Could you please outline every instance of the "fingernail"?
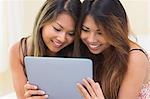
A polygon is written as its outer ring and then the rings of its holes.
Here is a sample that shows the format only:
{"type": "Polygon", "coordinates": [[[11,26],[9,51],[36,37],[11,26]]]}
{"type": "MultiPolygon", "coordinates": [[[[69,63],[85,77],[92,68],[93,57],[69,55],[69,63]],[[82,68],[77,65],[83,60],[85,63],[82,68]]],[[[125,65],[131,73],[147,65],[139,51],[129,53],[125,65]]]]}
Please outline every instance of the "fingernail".
{"type": "Polygon", "coordinates": [[[90,77],[86,78],[90,81],[92,81],[94,80],[90,78],[90,77]]]}
{"type": "Polygon", "coordinates": [[[84,79],[82,79],[82,81],[87,81],[84,79]]]}
{"type": "Polygon", "coordinates": [[[43,91],[40,92],[43,94],[45,94],[45,92],[43,91]]]}
{"type": "Polygon", "coordinates": [[[79,86],[81,84],[78,83],[75,85],[79,86]]]}
{"type": "Polygon", "coordinates": [[[48,95],[45,95],[45,98],[48,98],[48,95]]]}
{"type": "Polygon", "coordinates": [[[34,89],[37,89],[37,86],[34,86],[34,89]]]}

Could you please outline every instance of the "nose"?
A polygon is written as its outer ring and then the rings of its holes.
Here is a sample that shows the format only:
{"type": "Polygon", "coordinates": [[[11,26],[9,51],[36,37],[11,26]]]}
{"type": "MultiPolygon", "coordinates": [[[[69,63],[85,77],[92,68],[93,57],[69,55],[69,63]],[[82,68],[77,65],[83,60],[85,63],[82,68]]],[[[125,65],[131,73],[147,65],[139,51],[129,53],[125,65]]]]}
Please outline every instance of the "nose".
{"type": "Polygon", "coordinates": [[[61,35],[58,36],[58,40],[62,42],[62,43],[65,42],[66,38],[66,34],[67,33],[63,32],[59,34],[61,35]]]}
{"type": "Polygon", "coordinates": [[[88,36],[88,40],[87,38],[88,42],[92,43],[96,42],[96,35],[94,33],[90,33],[88,36]]]}

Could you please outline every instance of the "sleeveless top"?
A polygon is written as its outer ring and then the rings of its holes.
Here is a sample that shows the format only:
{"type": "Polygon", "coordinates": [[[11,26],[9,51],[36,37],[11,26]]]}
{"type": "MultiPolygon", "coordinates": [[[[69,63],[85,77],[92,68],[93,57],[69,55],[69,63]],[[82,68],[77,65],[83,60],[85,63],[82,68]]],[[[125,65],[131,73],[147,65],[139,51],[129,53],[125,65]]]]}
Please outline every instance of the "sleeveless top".
{"type": "MultiPolygon", "coordinates": [[[[143,84],[141,90],[139,94],[138,99],[150,99],[150,81],[146,82],[148,83],[143,84]]],[[[149,61],[148,54],[142,49],[131,49],[130,52],[136,50],[138,50],[142,52],[147,56],[147,57],[149,61]]],[[[150,68],[150,67],[149,66],[149,68],[150,68]]]]}
{"type": "MultiPolygon", "coordinates": [[[[141,90],[139,94],[138,99],[150,99],[150,81],[149,81],[145,84],[143,84],[141,90]]],[[[28,37],[24,38],[23,37],[20,41],[20,49],[23,55],[23,64],[22,62],[24,72],[27,78],[27,76],[24,62],[24,57],[27,56],[27,39],[28,37]]],[[[142,49],[131,49],[130,52],[136,50],[138,50],[144,53],[147,57],[148,59],[148,54],[146,54],[146,52],[142,49]]]]}
{"type": "MultiPolygon", "coordinates": [[[[27,39],[28,37],[24,38],[23,37],[20,41],[20,45],[19,49],[21,52],[23,56],[22,64],[25,76],[27,77],[25,65],[24,61],[24,57],[27,56],[27,39]]],[[[20,58],[21,60],[21,55],[20,58]]]]}

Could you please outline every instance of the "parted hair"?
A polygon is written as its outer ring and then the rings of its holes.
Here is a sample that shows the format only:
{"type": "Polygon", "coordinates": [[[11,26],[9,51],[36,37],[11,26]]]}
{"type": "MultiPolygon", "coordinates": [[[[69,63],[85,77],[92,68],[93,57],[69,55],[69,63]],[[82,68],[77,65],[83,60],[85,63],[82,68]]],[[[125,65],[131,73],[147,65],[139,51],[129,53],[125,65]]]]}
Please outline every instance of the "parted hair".
{"type": "Polygon", "coordinates": [[[84,0],[81,11],[80,18],[78,24],[78,34],[76,34],[75,39],[74,45],[76,49],[74,51],[74,55],[77,57],[81,57],[79,56],[91,58],[93,60],[94,64],[93,68],[94,80],[100,83],[103,92],[105,97],[105,99],[117,99],[120,86],[123,80],[125,74],[127,70],[127,66],[129,53],[130,47],[129,47],[128,30],[128,22],[126,13],[124,8],[119,0],[84,0]],[[97,25],[101,27],[105,31],[104,36],[110,45],[110,47],[106,49],[108,53],[101,53],[97,55],[98,54],[95,55],[89,52],[88,48],[83,43],[80,39],[81,28],[85,18],[89,14],[94,20],[97,25]]]}
{"type": "MultiPolygon", "coordinates": [[[[64,11],[66,12],[73,17],[73,18],[75,22],[76,23],[78,19],[79,14],[80,14],[79,12],[81,4],[80,0],[47,0],[43,5],[40,10],[36,18],[33,30],[33,34],[31,36],[32,40],[30,55],[35,56],[50,56],[52,55],[48,55],[49,51],[44,42],[42,36],[42,29],[44,25],[48,22],[51,22],[55,20],[60,13],[64,11]]],[[[73,50],[73,44],[70,45],[61,50],[58,54],[59,55],[63,55],[67,56],[69,52],[70,54],[71,52],[69,51],[73,50]]]]}

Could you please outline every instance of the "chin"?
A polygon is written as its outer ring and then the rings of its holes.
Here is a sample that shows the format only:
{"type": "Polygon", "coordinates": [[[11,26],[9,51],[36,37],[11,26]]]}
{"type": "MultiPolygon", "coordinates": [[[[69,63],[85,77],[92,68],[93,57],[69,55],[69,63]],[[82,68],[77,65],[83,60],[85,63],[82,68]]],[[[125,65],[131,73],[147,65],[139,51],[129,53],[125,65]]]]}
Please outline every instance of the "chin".
{"type": "Polygon", "coordinates": [[[61,50],[55,50],[52,52],[57,53],[61,50]]]}
{"type": "Polygon", "coordinates": [[[93,54],[100,54],[102,52],[96,51],[89,51],[93,54]]]}
{"type": "Polygon", "coordinates": [[[49,50],[53,53],[57,53],[61,50],[59,49],[52,48],[50,49],[49,47],[49,50]]]}

